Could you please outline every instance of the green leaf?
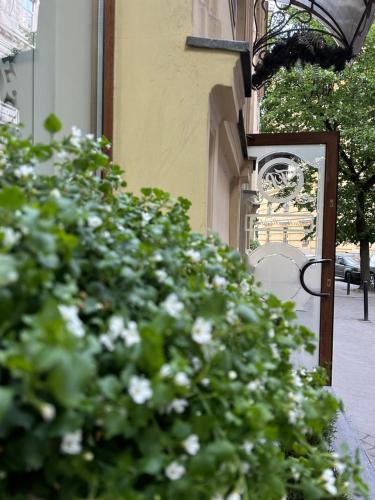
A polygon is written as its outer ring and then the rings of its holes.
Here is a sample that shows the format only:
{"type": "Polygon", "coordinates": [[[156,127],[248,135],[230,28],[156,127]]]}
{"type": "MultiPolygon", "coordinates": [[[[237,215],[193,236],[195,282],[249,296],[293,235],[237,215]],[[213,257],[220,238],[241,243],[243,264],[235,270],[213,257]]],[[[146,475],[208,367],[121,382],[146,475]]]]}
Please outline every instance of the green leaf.
{"type": "Polygon", "coordinates": [[[14,394],[12,389],[4,387],[0,387],[0,420],[2,419],[9,409],[12,403],[13,398],[14,394]]]}
{"type": "Polygon", "coordinates": [[[108,375],[108,376],[101,378],[98,382],[98,384],[102,393],[110,400],[116,400],[116,399],[119,395],[121,391],[121,385],[119,381],[116,377],[112,375],[108,375]]]}
{"type": "Polygon", "coordinates": [[[55,114],[51,113],[47,118],[44,123],[44,127],[49,133],[54,134],[58,132],[62,129],[62,124],[55,114]]]}
{"type": "Polygon", "coordinates": [[[166,455],[161,453],[153,454],[147,457],[140,461],[140,468],[144,473],[152,475],[156,475],[160,472],[164,465],[166,461],[166,455]]]}
{"type": "Polygon", "coordinates": [[[11,210],[16,210],[21,208],[26,202],[26,197],[19,187],[6,187],[0,191],[0,207],[11,210]]]}

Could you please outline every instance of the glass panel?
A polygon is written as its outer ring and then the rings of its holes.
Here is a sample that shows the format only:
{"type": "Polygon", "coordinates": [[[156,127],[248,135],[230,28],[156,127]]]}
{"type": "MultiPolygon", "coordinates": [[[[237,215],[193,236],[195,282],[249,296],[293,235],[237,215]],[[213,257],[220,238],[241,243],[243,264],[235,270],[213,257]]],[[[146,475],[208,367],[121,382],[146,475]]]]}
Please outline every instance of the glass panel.
{"type": "MultiPolygon", "coordinates": [[[[264,289],[273,293],[283,300],[293,300],[296,304],[298,321],[311,329],[318,337],[320,328],[320,298],[308,294],[302,287],[300,280],[300,272],[303,266],[310,261],[322,258],[324,174],[325,168],[325,145],[304,145],[302,146],[255,146],[249,148],[249,156],[257,158],[258,178],[257,186],[258,200],[253,203],[247,216],[246,232],[247,252],[250,269],[264,289]]],[[[305,275],[305,282],[309,289],[320,292],[321,278],[321,264],[310,266],[305,275]]],[[[294,361],[309,368],[318,365],[318,350],[313,356],[302,352],[294,361]]]]}
{"type": "Polygon", "coordinates": [[[317,0],[291,0],[291,4],[300,7],[311,10],[314,16],[325,23],[335,34],[342,33],[349,45],[353,44],[354,54],[358,53],[361,47],[371,25],[375,8],[375,4],[359,0],[317,0]]]}

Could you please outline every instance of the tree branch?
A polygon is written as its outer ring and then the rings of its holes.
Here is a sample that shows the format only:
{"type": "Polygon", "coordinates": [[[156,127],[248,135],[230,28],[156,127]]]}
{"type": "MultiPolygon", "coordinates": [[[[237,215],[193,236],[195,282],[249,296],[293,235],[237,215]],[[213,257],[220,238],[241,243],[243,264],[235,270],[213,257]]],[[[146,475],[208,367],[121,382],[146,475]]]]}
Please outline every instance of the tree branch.
{"type": "Polygon", "coordinates": [[[373,174],[364,184],[363,182],[363,187],[364,191],[369,191],[375,184],[375,174],[373,174]]]}

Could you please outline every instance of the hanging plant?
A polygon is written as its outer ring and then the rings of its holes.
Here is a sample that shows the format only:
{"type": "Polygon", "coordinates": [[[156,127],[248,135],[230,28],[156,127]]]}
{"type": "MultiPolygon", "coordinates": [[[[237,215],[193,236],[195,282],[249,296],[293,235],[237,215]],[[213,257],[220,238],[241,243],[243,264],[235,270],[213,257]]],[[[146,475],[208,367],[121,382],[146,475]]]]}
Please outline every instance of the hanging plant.
{"type": "Polygon", "coordinates": [[[352,50],[327,43],[322,35],[306,30],[302,30],[292,35],[277,42],[270,51],[263,56],[256,65],[252,81],[253,88],[258,89],[260,88],[283,67],[290,71],[298,62],[303,66],[307,64],[317,65],[324,69],[332,68],[337,72],[343,70],[347,62],[351,60],[352,56],[352,50]]]}

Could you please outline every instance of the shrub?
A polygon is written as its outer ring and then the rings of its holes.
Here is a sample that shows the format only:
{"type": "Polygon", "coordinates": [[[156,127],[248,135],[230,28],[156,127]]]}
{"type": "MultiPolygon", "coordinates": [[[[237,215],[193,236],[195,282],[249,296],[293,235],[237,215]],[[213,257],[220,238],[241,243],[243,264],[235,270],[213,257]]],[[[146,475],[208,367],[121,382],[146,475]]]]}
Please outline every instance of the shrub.
{"type": "Polygon", "coordinates": [[[325,380],[321,371],[294,373],[289,356],[295,348],[312,349],[312,336],[305,328],[296,326],[293,306],[270,295],[261,295],[248,276],[238,254],[213,237],[206,238],[189,230],[187,211],[190,203],[183,199],[174,200],[158,189],[144,189],[141,198],[125,192],[119,167],[110,163],[103,151],[107,141],[83,135],[76,129],[60,143],[52,136],[61,126],[53,115],[45,123],[51,134],[51,143],[33,145],[8,128],[1,128],[0,189],[0,307],[1,327],[0,376],[0,497],[6,499],[212,499],[282,499],[290,491],[310,499],[328,497],[347,492],[353,477],[356,489],[364,491],[356,465],[347,457],[330,454],[322,434],[340,406],[333,396],[321,388],[325,380]],[[56,176],[37,176],[33,171],[43,161],[55,162],[56,176]]]}

